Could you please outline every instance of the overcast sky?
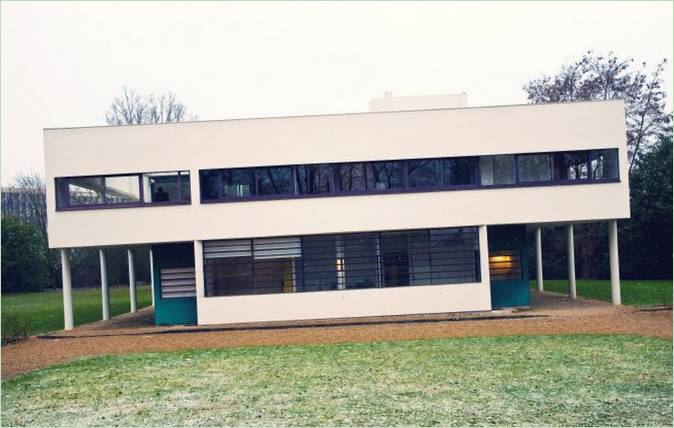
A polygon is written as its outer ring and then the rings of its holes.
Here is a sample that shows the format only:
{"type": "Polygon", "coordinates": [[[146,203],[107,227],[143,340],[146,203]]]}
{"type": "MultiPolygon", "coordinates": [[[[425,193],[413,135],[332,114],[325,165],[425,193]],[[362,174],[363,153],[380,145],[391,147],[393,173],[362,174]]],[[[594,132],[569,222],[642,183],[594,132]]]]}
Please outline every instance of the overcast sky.
{"type": "MultiPolygon", "coordinates": [[[[672,2],[479,3],[475,2],[432,3],[307,3],[231,3],[129,2],[35,3],[3,2],[1,27],[1,93],[2,185],[6,185],[18,171],[43,172],[42,128],[104,125],[104,112],[124,85],[142,92],[173,91],[199,119],[210,119],[367,111],[367,102],[389,90],[399,95],[467,92],[469,105],[512,104],[527,102],[521,86],[533,77],[555,72],[563,63],[577,59],[588,49],[628,56],[653,65],[663,58],[672,59],[672,2]]],[[[667,71],[666,91],[671,94],[671,63],[667,71]]]]}

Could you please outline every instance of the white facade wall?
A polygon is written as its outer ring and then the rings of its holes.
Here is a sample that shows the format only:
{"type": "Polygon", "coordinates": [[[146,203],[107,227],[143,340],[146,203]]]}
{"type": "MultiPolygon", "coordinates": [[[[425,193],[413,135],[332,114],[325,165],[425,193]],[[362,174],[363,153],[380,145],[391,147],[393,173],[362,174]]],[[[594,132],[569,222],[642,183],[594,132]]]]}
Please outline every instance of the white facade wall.
{"type": "Polygon", "coordinates": [[[49,239],[51,248],[141,244],[203,240],[459,226],[584,221],[629,217],[629,204],[623,103],[601,102],[315,116],[199,122],[159,125],[45,130],[45,145],[49,239]],[[198,169],[310,163],[557,151],[618,147],[621,181],[617,183],[509,188],[380,195],[327,197],[231,203],[201,204],[198,191],[198,169]],[[192,205],[177,206],[61,211],[55,211],[54,177],[161,171],[189,169],[192,179],[192,205]]]}
{"type": "Polygon", "coordinates": [[[433,110],[200,122],[160,125],[58,129],[45,131],[49,241],[52,248],[89,247],[194,241],[198,322],[203,324],[491,310],[486,225],[533,223],[538,224],[597,220],[629,217],[629,207],[623,103],[619,102],[586,103],[433,110]],[[204,297],[202,240],[447,227],[480,225],[481,279],[479,283],[224,297],[204,297]],[[592,149],[619,148],[620,183],[526,187],[360,196],[348,196],[200,204],[198,177],[200,169],[292,164],[521,153],[592,149]],[[54,177],[167,171],[190,170],[192,204],[179,206],[55,211],[54,177]]]}

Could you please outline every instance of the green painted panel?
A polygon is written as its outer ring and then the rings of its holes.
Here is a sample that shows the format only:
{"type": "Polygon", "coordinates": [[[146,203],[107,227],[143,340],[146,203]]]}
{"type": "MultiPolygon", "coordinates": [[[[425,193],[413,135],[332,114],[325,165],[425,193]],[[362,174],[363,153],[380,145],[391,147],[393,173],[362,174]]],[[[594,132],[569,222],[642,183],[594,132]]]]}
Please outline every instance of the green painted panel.
{"type": "Polygon", "coordinates": [[[488,238],[489,250],[520,250],[521,266],[522,277],[518,279],[490,281],[492,308],[496,309],[505,307],[528,306],[530,303],[530,294],[528,282],[528,266],[526,234],[526,227],[523,225],[511,225],[507,226],[488,226],[488,238]]]}
{"type": "Polygon", "coordinates": [[[161,288],[160,269],[167,268],[194,267],[194,255],[192,242],[182,244],[165,244],[152,246],[154,275],[155,279],[155,325],[193,325],[197,324],[196,297],[178,298],[161,298],[161,288]]]}

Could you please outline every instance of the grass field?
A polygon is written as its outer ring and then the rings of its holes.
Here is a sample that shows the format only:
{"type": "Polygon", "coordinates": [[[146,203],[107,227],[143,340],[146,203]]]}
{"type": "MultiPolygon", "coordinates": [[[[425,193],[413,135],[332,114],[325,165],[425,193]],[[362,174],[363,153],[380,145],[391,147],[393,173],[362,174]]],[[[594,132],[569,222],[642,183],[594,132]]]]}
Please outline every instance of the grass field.
{"type": "Polygon", "coordinates": [[[672,424],[672,341],[632,336],[571,335],[565,336],[493,337],[329,345],[241,348],[96,357],[40,370],[5,381],[2,385],[2,425],[134,426],[161,425],[237,426],[440,425],[665,426],[672,424]]]}
{"type": "MultiPolygon", "coordinates": [[[[621,280],[621,295],[622,303],[626,305],[662,305],[660,304],[672,305],[672,291],[673,285],[672,280],[621,280]]],[[[577,295],[586,298],[607,301],[611,301],[611,289],[609,280],[586,280],[578,279],[576,285],[577,295]]],[[[544,280],[544,290],[553,292],[564,293],[568,293],[568,280],[544,280]]],[[[536,288],[536,281],[530,281],[530,288],[536,288]]]]}
{"type": "MultiPolygon", "coordinates": [[[[2,322],[4,326],[7,319],[11,317],[27,322],[29,326],[29,334],[38,334],[63,329],[63,305],[62,294],[60,290],[32,293],[3,294],[1,298],[2,322]]],[[[101,289],[73,289],[73,308],[75,326],[102,319],[101,289]]],[[[117,315],[129,312],[129,287],[111,287],[110,292],[110,306],[111,316],[117,315]]],[[[137,286],[137,303],[139,308],[151,305],[151,294],[149,286],[137,286]]]]}

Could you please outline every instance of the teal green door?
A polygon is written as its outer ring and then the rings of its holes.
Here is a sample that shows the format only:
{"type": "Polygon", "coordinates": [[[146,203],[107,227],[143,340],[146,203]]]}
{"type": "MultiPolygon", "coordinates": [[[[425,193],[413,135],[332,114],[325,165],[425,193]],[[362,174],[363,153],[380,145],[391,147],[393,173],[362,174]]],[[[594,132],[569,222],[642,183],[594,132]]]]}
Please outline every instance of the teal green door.
{"type": "Polygon", "coordinates": [[[194,274],[194,252],[192,243],[182,243],[178,244],[164,244],[152,246],[154,276],[155,280],[154,288],[155,298],[155,325],[193,325],[197,324],[196,298],[190,289],[194,288],[189,285],[194,274]],[[166,282],[162,285],[162,276],[166,282]]]}
{"type": "Polygon", "coordinates": [[[490,284],[492,308],[497,309],[507,307],[529,306],[530,300],[528,281],[528,271],[526,237],[526,227],[522,225],[510,225],[506,226],[488,226],[488,238],[490,265],[490,284]]]}

